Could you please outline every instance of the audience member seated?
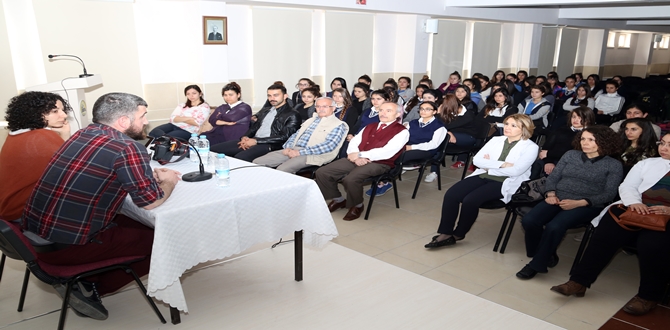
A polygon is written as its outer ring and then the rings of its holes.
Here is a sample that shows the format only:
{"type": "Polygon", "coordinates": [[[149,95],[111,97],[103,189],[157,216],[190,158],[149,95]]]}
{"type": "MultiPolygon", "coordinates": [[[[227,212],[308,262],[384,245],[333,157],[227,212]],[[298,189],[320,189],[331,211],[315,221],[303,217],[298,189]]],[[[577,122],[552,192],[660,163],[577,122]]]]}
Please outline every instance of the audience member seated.
{"type": "MultiPolygon", "coordinates": [[[[292,173],[311,165],[320,166],[335,159],[348,131],[348,126],[335,115],[336,103],[332,98],[324,97],[316,100],[316,110],[317,116],[311,117],[303,123],[299,131],[295,133],[284,143],[282,150],[277,150],[255,159],[254,163],[267,166],[274,167],[281,171],[292,173]]],[[[343,89],[335,89],[334,96],[338,91],[343,89]]]]}
{"type": "Polygon", "coordinates": [[[358,118],[358,120],[354,126],[349,128],[349,132],[339,154],[339,158],[346,158],[347,154],[348,144],[351,139],[369,124],[379,122],[379,106],[385,102],[391,101],[389,94],[383,89],[372,91],[370,98],[372,107],[365,110],[358,118]]]}
{"type": "MultiPolygon", "coordinates": [[[[459,103],[456,95],[446,95],[439,109],[439,117],[447,129],[448,134],[449,144],[464,147],[472,146],[476,141],[475,137],[477,134],[476,128],[474,124],[474,120],[476,116],[474,111],[469,110],[464,106],[459,103]]],[[[465,161],[468,156],[464,154],[458,156],[456,162],[449,168],[454,169],[462,168],[465,165],[465,161]]],[[[440,170],[436,164],[431,167],[431,173],[423,180],[426,182],[433,182],[437,177],[437,170],[440,170]]]]}
{"type": "Polygon", "coordinates": [[[419,80],[419,84],[422,84],[427,86],[431,89],[433,89],[433,83],[431,79],[430,79],[428,75],[424,75],[420,81],[419,80]]]}
{"type": "Polygon", "coordinates": [[[342,88],[338,88],[333,91],[333,95],[332,99],[336,102],[336,108],[334,114],[338,119],[346,123],[347,123],[348,127],[353,127],[357,123],[361,113],[355,111],[357,110],[352,105],[352,100],[350,95],[347,90],[342,88]]]}
{"type": "Polygon", "coordinates": [[[635,164],[642,160],[653,157],[657,157],[656,149],[658,141],[649,120],[645,118],[632,118],[624,121],[621,125],[622,128],[619,132],[623,145],[623,152],[621,155],[621,160],[623,164],[624,172],[625,176],[635,164]]]}
{"type": "MultiPolygon", "coordinates": [[[[430,89],[426,89],[422,94],[421,102],[433,102],[437,103],[441,96],[438,91],[430,89]]],[[[416,120],[420,118],[420,114],[419,107],[420,102],[417,102],[416,106],[413,106],[411,110],[406,114],[403,120],[403,123],[408,123],[411,121],[416,120]]],[[[419,85],[417,88],[417,92],[421,87],[426,85],[419,85]]]]}
{"type": "Polygon", "coordinates": [[[599,275],[624,246],[636,246],[639,261],[640,282],[637,294],[622,308],[625,312],[636,315],[646,314],[662,300],[670,274],[670,226],[666,226],[665,232],[646,229],[631,231],[620,226],[615,220],[628,208],[640,214],[653,214],[666,215],[670,214],[670,134],[665,134],[659,144],[658,149],[659,157],[646,159],[635,165],[619,187],[620,200],[605,209],[591,222],[596,228],[580,261],[574,269],[568,282],[551,288],[551,290],[567,296],[583,297],[586,291],[597,279],[599,275]]]}
{"type": "Polygon", "coordinates": [[[549,268],[556,266],[559,260],[556,251],[567,230],[587,223],[597,215],[607,203],[613,200],[616,195],[616,189],[623,177],[622,163],[609,155],[615,156],[620,150],[619,136],[606,126],[589,126],[579,132],[574,141],[575,150],[566,152],[548,177],[545,186],[545,199],[538,204],[522,218],[521,222],[525,232],[526,255],[533,259],[516,274],[519,279],[532,279],[538,273],[547,273],[549,268]]]}
{"type": "Polygon", "coordinates": [[[550,87],[550,92],[555,96],[557,96],[562,90],[562,88],[559,83],[559,78],[557,74],[548,74],[547,77],[547,83],[549,83],[550,87]]]}
{"type": "Polygon", "coordinates": [[[429,90],[429,86],[420,84],[415,87],[415,94],[412,98],[408,100],[403,109],[404,110],[403,117],[403,123],[410,113],[413,113],[412,117],[418,115],[418,108],[419,104],[423,101],[422,99],[424,91],[429,90]]]}
{"type": "MultiPolygon", "coordinates": [[[[26,205],[23,215],[23,228],[54,244],[37,251],[40,260],[53,265],[71,265],[84,264],[121,257],[144,256],[143,260],[129,265],[140,277],[148,274],[151,257],[154,230],[117,213],[129,194],[133,203],[146,209],[156,208],[169,198],[179,179],[179,173],[166,168],[152,170],[146,147],[134,140],[145,138],[144,129],[147,124],[147,103],[138,96],[122,93],[110,93],[102,96],[96,101],[92,109],[93,123],[75,133],[57,152],[38,181],[26,205]]],[[[131,275],[122,270],[114,270],[87,278],[74,285],[69,304],[79,314],[103,321],[109,314],[100,301],[100,296],[113,293],[134,280],[131,275]]],[[[60,297],[65,296],[66,287],[59,283],[53,285],[60,297]]]]}
{"type": "Polygon", "coordinates": [[[363,83],[356,83],[354,86],[352,94],[353,94],[352,99],[352,105],[356,114],[357,112],[358,116],[365,110],[364,105],[369,102],[368,108],[372,106],[370,102],[369,97],[370,90],[368,85],[363,83]]]}
{"type": "Polygon", "coordinates": [[[441,84],[437,89],[439,91],[443,94],[452,94],[455,92],[456,88],[460,86],[461,80],[461,76],[459,72],[455,71],[451,73],[447,82],[441,84]]]}
{"type": "Polygon", "coordinates": [[[480,82],[481,89],[479,93],[482,100],[486,101],[492,90],[491,89],[492,85],[490,82],[490,78],[484,75],[481,75],[478,79],[480,82]]]}
{"type": "Polygon", "coordinates": [[[603,91],[600,85],[600,79],[599,75],[595,74],[592,74],[587,77],[586,83],[589,88],[591,96],[595,99],[603,93],[603,91]]]}
{"type": "MultiPolygon", "coordinates": [[[[429,101],[424,101],[419,106],[421,118],[403,124],[409,129],[409,140],[406,147],[406,151],[403,157],[404,162],[432,157],[438,152],[438,148],[447,135],[447,131],[442,122],[435,117],[438,107],[436,103],[429,101]]],[[[375,196],[384,195],[393,185],[389,182],[380,182],[375,196]]],[[[372,188],[366,191],[366,195],[371,196],[372,188]]]]}
{"type": "Polygon", "coordinates": [[[569,113],[567,126],[563,126],[549,133],[540,153],[539,157],[544,164],[543,169],[546,175],[551,174],[556,165],[564,154],[573,149],[573,142],[576,135],[585,128],[595,124],[595,117],[592,110],[583,106],[580,106],[569,113]]]}
{"type": "Polygon", "coordinates": [[[297,131],[300,126],[301,120],[300,116],[287,102],[286,91],[285,86],[274,84],[267,88],[267,97],[271,107],[262,109],[256,114],[257,119],[239,141],[229,141],[210,146],[210,150],[217,153],[222,153],[226,155],[250,162],[257,158],[266,154],[271,151],[282,149],[282,145],[286,142],[291,135],[297,131]]]}
{"type": "Polygon", "coordinates": [[[516,90],[517,92],[521,92],[522,88],[522,86],[517,84],[518,79],[515,73],[510,73],[506,75],[506,80],[511,82],[516,90]]]}
{"type": "Polygon", "coordinates": [[[575,85],[578,86],[585,84],[585,82],[583,78],[583,74],[580,72],[576,73],[573,74],[573,75],[575,78],[575,85]]]}
{"type": "Polygon", "coordinates": [[[296,106],[300,103],[304,103],[302,100],[302,92],[305,88],[318,86],[315,82],[308,78],[301,78],[297,84],[296,83],[296,88],[298,88],[298,91],[294,92],[292,95],[291,99],[294,105],[296,105],[296,106]]]}
{"type": "Polygon", "coordinates": [[[178,105],[172,113],[170,117],[170,123],[160,125],[153,129],[148,135],[154,138],[157,138],[164,134],[187,141],[193,133],[199,133],[201,125],[206,121],[210,114],[210,108],[203,98],[201,89],[196,85],[189,85],[184,89],[184,93],[187,99],[186,103],[178,105]]]}
{"type": "Polygon", "coordinates": [[[70,126],[67,120],[67,113],[71,111],[69,104],[58,94],[42,92],[26,92],[12,98],[8,105],[5,118],[8,123],[9,133],[0,152],[0,211],[0,218],[11,221],[20,219],[27,200],[34,187],[53,155],[70,136],[70,126]]]}
{"type": "Polygon", "coordinates": [[[462,84],[470,89],[470,98],[476,107],[478,113],[485,105],[485,101],[483,101],[481,96],[479,92],[481,88],[480,84],[478,79],[465,79],[462,84]]]}
{"type": "Polygon", "coordinates": [[[539,128],[545,128],[549,126],[548,117],[551,105],[544,96],[543,98],[544,88],[536,85],[531,87],[530,97],[522,101],[518,106],[518,113],[528,115],[533,120],[536,127],[539,128]]]}
{"type": "Polygon", "coordinates": [[[577,90],[576,85],[576,79],[574,75],[571,75],[566,78],[564,82],[565,86],[556,94],[555,95],[558,100],[565,102],[569,99],[573,97],[577,90]]]}
{"type": "Polygon", "coordinates": [[[331,87],[331,91],[326,93],[327,98],[328,97],[332,97],[332,91],[333,91],[338,88],[342,88],[347,89],[346,79],[339,77],[337,77],[333,79],[330,86],[331,87]]]}
{"type": "Polygon", "coordinates": [[[457,98],[459,105],[463,106],[469,111],[476,115],[478,111],[478,106],[472,101],[471,96],[471,92],[470,88],[464,85],[460,85],[462,86],[458,86],[454,92],[454,94],[457,98]]]}
{"type": "MultiPolygon", "coordinates": [[[[505,89],[498,89],[492,94],[493,96],[482,111],[478,113],[478,116],[491,124],[500,124],[499,128],[503,126],[504,119],[510,115],[518,111],[511,105],[512,99],[505,89]]],[[[499,131],[497,127],[495,131],[499,131]]]]}
{"type": "Polygon", "coordinates": [[[331,212],[341,208],[350,208],[343,219],[348,221],[358,219],[363,211],[363,182],[370,177],[382,174],[394,166],[394,162],[401,154],[409,138],[409,132],[397,119],[402,115],[396,103],[386,101],[379,106],[379,122],[373,122],[367,126],[350,141],[347,151],[347,158],[342,158],[322,167],[316,171],[316,182],[325,199],[332,199],[328,206],[331,212]],[[341,180],[346,192],[346,200],[338,189],[338,183],[341,180]]]}
{"type": "Polygon", "coordinates": [[[491,81],[492,86],[493,85],[499,83],[505,80],[505,72],[501,70],[496,70],[492,76],[491,81]]]}
{"type": "MultiPolygon", "coordinates": [[[[633,103],[626,109],[625,113],[626,119],[621,120],[614,123],[610,126],[615,132],[619,132],[621,129],[621,124],[627,119],[636,118],[645,118],[649,115],[646,107],[643,107],[633,103]]],[[[657,138],[660,139],[661,135],[661,128],[657,125],[652,123],[652,126],[657,138]]]]}
{"type": "Polygon", "coordinates": [[[308,119],[312,117],[316,111],[315,108],[315,100],[321,96],[319,85],[316,85],[312,87],[306,87],[301,91],[302,97],[302,103],[296,105],[294,109],[300,116],[302,124],[308,119]]]}
{"type": "MultiPolygon", "coordinates": [[[[516,73],[516,80],[517,78],[516,84],[522,89],[524,88],[524,84],[528,75],[527,71],[523,70],[521,70],[516,73]]],[[[536,83],[534,83],[530,85],[534,85],[536,83]]]]}
{"type": "Polygon", "coordinates": [[[571,98],[568,99],[563,105],[563,110],[567,112],[571,111],[581,106],[587,107],[593,111],[594,107],[594,99],[590,96],[589,88],[586,84],[582,84],[576,88],[576,91],[571,98]]]}
{"type": "Polygon", "coordinates": [[[596,122],[599,124],[609,124],[613,120],[613,116],[619,113],[625,100],[617,92],[619,86],[617,82],[613,80],[608,80],[605,86],[605,92],[595,99],[594,110],[596,114],[596,122]]]}
{"type": "Polygon", "coordinates": [[[237,83],[232,82],[223,87],[222,93],[225,103],[217,108],[209,117],[208,121],[212,128],[202,134],[206,136],[211,145],[233,140],[237,141],[248,129],[251,121],[252,111],[251,107],[247,104],[241,101],[241,88],[237,83]]]}
{"type": "Polygon", "coordinates": [[[453,245],[458,241],[464,239],[477,218],[480,206],[485,202],[499,199],[506,203],[510,201],[511,197],[517,190],[521,183],[530,177],[531,167],[537,157],[538,151],[537,145],[530,140],[535,126],[527,115],[513,114],[505,119],[504,136],[494,137],[474,156],[473,162],[478,168],[473,174],[455,184],[445,192],[442,207],[442,214],[437,234],[425,247],[432,248],[453,245]]]}
{"type": "Polygon", "coordinates": [[[399,78],[397,82],[398,86],[398,92],[397,92],[400,98],[402,98],[404,104],[410,100],[415,94],[415,93],[411,88],[411,78],[410,78],[406,76],[403,76],[399,78]]]}
{"type": "Polygon", "coordinates": [[[372,80],[366,73],[358,78],[357,82],[360,83],[366,84],[369,88],[369,89],[371,88],[371,84],[372,80]]]}

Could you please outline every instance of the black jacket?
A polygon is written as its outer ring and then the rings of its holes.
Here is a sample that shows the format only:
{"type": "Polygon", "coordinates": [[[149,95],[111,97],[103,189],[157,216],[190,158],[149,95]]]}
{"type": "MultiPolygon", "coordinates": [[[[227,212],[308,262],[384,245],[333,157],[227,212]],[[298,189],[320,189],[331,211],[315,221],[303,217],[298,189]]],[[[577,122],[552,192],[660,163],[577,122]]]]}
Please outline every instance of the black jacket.
{"type": "MultiPolygon", "coordinates": [[[[297,111],[293,110],[287,101],[284,105],[277,109],[277,113],[271,125],[271,134],[269,137],[261,138],[255,138],[258,144],[279,144],[279,148],[293,134],[299,129],[301,122],[301,118],[297,111]]],[[[266,115],[268,114],[271,108],[267,107],[262,109],[256,114],[257,120],[253,123],[249,129],[244,135],[250,138],[254,138],[255,135],[260,128],[266,115]]]]}

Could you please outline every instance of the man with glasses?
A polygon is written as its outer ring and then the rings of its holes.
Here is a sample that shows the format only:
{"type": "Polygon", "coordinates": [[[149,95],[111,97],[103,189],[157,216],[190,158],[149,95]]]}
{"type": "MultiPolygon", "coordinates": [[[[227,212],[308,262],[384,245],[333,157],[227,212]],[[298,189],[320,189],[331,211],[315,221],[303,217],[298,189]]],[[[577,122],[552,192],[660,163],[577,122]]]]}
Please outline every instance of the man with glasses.
{"type": "Polygon", "coordinates": [[[283,149],[271,152],[254,160],[256,164],[274,167],[285,172],[294,173],[303,168],[312,165],[320,166],[335,159],[348,131],[348,125],[333,115],[337,104],[329,97],[318,98],[315,106],[318,116],[309,119],[304,122],[298,132],[294,133],[283,145],[283,149]]]}

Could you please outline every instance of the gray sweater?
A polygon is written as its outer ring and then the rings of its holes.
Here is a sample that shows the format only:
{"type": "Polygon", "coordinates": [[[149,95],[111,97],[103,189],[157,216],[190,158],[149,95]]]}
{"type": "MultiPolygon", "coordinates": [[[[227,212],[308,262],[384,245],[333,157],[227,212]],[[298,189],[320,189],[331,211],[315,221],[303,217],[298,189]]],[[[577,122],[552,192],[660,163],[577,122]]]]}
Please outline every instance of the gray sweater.
{"type": "Polygon", "coordinates": [[[584,199],[590,202],[592,207],[603,207],[609,202],[614,200],[623,177],[623,170],[622,165],[619,161],[608,156],[597,158],[593,161],[588,159],[582,151],[574,150],[570,150],[562,156],[552,173],[548,176],[545,187],[547,191],[555,191],[557,196],[560,200],[567,199],[579,200],[584,199]]]}

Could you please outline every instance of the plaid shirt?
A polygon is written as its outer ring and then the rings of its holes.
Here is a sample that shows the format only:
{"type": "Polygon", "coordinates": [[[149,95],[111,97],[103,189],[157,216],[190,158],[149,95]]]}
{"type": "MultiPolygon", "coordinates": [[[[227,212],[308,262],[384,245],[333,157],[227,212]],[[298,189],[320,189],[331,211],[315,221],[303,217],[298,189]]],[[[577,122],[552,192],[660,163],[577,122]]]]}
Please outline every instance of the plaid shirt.
{"type": "Polygon", "coordinates": [[[121,206],[127,194],[131,196],[135,204],[141,207],[146,206],[163,197],[163,193],[153,176],[149,157],[144,147],[124,134],[109,126],[94,123],[76,133],[57,151],[34,188],[24,211],[23,220],[24,228],[52,242],[81,245],[85,244],[98,232],[106,227],[114,217],[121,206]]]}
{"type": "Polygon", "coordinates": [[[328,134],[324,142],[308,147],[307,144],[314,131],[320,122],[322,118],[318,116],[312,123],[295,142],[299,132],[294,133],[284,144],[282,148],[287,148],[302,147],[303,149],[299,150],[300,156],[313,155],[318,155],[327,153],[333,151],[338,146],[340,141],[344,138],[346,130],[344,123],[339,125],[328,134]]]}

